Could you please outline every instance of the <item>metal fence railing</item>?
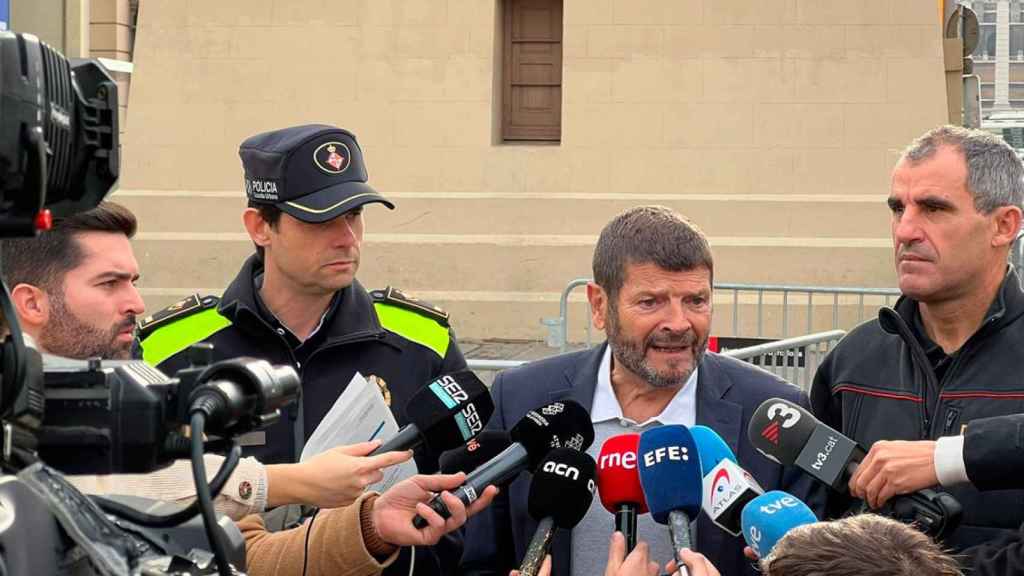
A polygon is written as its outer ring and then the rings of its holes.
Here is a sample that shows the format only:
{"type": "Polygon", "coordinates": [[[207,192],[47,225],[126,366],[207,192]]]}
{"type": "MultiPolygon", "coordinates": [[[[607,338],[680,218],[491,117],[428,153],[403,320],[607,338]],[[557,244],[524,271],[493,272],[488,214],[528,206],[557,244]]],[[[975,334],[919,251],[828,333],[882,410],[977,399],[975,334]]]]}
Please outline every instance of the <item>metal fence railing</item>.
{"type": "MultiPolygon", "coordinates": [[[[896,288],[863,288],[727,283],[715,284],[716,304],[720,305],[725,300],[725,309],[716,306],[716,322],[724,321],[726,326],[731,326],[733,336],[787,338],[794,332],[809,334],[821,329],[848,329],[875,315],[880,307],[892,305],[901,294],[896,288]]],[[[569,282],[561,295],[558,318],[545,318],[542,323],[548,328],[547,343],[565,353],[568,347],[569,326],[568,303],[573,290],[588,283],[590,278],[578,278],[569,282]]],[[[592,345],[589,314],[586,320],[586,346],[592,345]]]]}
{"type": "MultiPolygon", "coordinates": [[[[822,359],[846,333],[842,329],[800,336],[748,347],[726,350],[722,354],[759,366],[808,391],[815,372],[822,359]]],[[[490,386],[496,373],[507,368],[513,368],[527,363],[527,361],[514,360],[468,359],[467,363],[469,368],[477,373],[490,386]]]]}
{"type": "Polygon", "coordinates": [[[815,373],[825,355],[834,348],[846,333],[842,329],[823,332],[795,337],[749,347],[726,350],[723,354],[761,367],[808,392],[815,373]]]}

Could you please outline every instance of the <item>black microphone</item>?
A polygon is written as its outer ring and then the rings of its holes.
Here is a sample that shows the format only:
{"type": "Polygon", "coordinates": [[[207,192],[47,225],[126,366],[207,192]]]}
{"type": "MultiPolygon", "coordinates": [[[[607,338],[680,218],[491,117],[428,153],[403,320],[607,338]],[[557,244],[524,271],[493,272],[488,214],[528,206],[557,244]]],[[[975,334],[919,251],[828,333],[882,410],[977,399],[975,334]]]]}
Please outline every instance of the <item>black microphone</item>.
{"type": "Polygon", "coordinates": [[[433,452],[440,452],[457,447],[476,436],[493,413],[494,405],[487,388],[474,373],[468,370],[464,370],[441,376],[412,396],[404,408],[410,423],[402,427],[394,436],[372,452],[370,456],[385,452],[413,449],[425,443],[433,452]]]}
{"type": "MultiPolygon", "coordinates": [[[[509,432],[513,442],[508,448],[476,469],[468,475],[464,484],[452,492],[465,505],[469,506],[488,485],[498,485],[511,480],[524,470],[534,470],[551,449],[562,447],[582,452],[589,448],[594,438],[594,432],[589,413],[579,404],[571,400],[563,400],[550,403],[527,413],[509,432]]],[[[430,507],[444,519],[451,516],[440,496],[435,496],[429,503],[430,507]]],[[[423,528],[428,523],[418,515],[414,520],[414,527],[423,528]]]]}
{"type": "Polygon", "coordinates": [[[439,459],[440,473],[445,474],[454,474],[460,472],[469,473],[496,456],[509,447],[512,443],[509,433],[505,431],[491,430],[483,430],[474,438],[462,446],[442,453],[439,459]]]}
{"type": "Polygon", "coordinates": [[[538,522],[538,526],[528,546],[519,570],[521,576],[535,576],[549,550],[554,533],[557,528],[571,529],[582,520],[592,503],[595,486],[596,463],[587,453],[565,448],[552,449],[534,473],[530,487],[528,501],[528,513],[538,522]]]}
{"type": "Polygon", "coordinates": [[[754,413],[748,425],[748,437],[753,446],[767,458],[784,465],[794,465],[839,492],[847,492],[848,482],[857,465],[866,455],[866,451],[854,441],[819,421],[803,407],[784,399],[774,398],[763,402],[754,413]]]}
{"type": "MultiPolygon", "coordinates": [[[[786,400],[774,398],[763,402],[752,416],[748,426],[748,438],[755,448],[769,459],[784,465],[794,465],[839,492],[847,493],[849,480],[866,454],[865,449],[851,439],[819,421],[803,407],[786,400]]],[[[879,509],[873,512],[916,526],[919,530],[936,539],[942,539],[958,525],[962,514],[962,505],[949,493],[928,489],[924,489],[908,494],[895,496],[879,509]]]]}

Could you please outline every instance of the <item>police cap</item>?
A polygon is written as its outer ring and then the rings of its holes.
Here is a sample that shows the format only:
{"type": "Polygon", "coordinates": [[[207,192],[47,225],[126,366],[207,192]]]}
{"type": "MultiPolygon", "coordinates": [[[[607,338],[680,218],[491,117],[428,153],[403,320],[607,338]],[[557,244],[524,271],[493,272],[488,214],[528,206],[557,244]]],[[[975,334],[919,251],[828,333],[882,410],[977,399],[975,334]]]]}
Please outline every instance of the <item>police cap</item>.
{"type": "Polygon", "coordinates": [[[393,209],[394,205],[367,184],[368,177],[361,150],[354,135],[348,131],[334,126],[313,124],[260,133],[247,139],[240,145],[239,154],[243,165],[246,193],[250,202],[257,204],[272,204],[299,220],[312,223],[325,222],[367,203],[380,202],[393,209]]]}

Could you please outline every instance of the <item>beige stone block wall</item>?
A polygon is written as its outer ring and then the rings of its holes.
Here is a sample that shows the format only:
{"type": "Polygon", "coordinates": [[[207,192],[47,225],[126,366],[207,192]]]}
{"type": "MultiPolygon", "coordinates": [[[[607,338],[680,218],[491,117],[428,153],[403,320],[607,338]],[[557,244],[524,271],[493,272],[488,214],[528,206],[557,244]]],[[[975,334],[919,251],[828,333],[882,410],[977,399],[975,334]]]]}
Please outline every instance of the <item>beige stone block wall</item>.
{"type": "MultiPolygon", "coordinates": [[[[885,200],[889,171],[900,149],[918,134],[945,120],[946,104],[938,15],[932,0],[564,0],[562,142],[554,146],[498,143],[500,53],[496,48],[500,0],[329,0],[184,2],[148,0],[141,7],[121,197],[138,207],[157,197],[181,208],[160,210],[142,222],[140,241],[155,267],[183,241],[193,253],[218,253],[217,268],[232,270],[246,251],[235,207],[219,216],[220,228],[196,237],[194,219],[183,217],[200,196],[242,197],[237,145],[249,134],[302,122],[334,123],[354,130],[364,148],[372,183],[399,203],[398,211],[368,210],[367,258],[361,273],[368,282],[397,284],[452,309],[460,334],[468,336],[541,337],[538,315],[555,316],[559,286],[589,271],[589,250],[602,224],[627,205],[662,202],[692,215],[705,227],[720,261],[718,280],[877,286],[891,285],[885,200]],[[874,216],[848,221],[852,208],[874,216]],[[750,210],[764,201],[784,210],[750,210]],[[528,206],[524,213],[509,210],[508,202],[528,206]],[[220,250],[229,237],[238,250],[220,250]]],[[[173,274],[142,275],[152,308],[193,289],[221,290],[201,260],[173,264],[173,274]]]]}

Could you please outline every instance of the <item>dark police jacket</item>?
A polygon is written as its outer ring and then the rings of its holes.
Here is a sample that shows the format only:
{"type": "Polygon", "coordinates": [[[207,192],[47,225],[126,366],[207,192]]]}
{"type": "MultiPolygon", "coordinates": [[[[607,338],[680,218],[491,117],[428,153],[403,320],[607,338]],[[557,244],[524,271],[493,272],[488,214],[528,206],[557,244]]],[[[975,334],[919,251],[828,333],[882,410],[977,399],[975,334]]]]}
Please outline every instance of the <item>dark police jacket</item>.
{"type": "MultiPolygon", "coordinates": [[[[920,440],[960,434],[964,424],[976,419],[1024,412],[1024,296],[1017,273],[1011,266],[981,326],[953,356],[940,382],[921,344],[911,328],[917,313],[917,302],[902,296],[893,309],[883,308],[877,320],[869,321],[852,330],[824,360],[813,381],[810,399],[816,417],[868,448],[877,440],[920,440]]],[[[1024,490],[978,491],[974,486],[948,489],[964,507],[961,525],[945,542],[957,551],[1004,535],[1019,528],[1024,520],[1024,490]]],[[[832,493],[828,507],[834,513],[849,506],[849,498],[832,493]]]]}
{"type": "MultiPolygon", "coordinates": [[[[446,314],[389,290],[370,294],[357,282],[341,290],[333,310],[324,319],[324,325],[317,331],[315,348],[299,366],[289,343],[261,313],[255,289],[255,277],[262,272],[262,263],[255,255],[249,258],[220,299],[193,297],[160,312],[142,323],[143,358],[169,375],[188,365],[187,349],[192,343],[207,342],[214,344],[214,361],[247,355],[295,367],[302,379],[302,420],[305,438],[309,437],[357,371],[369,379],[373,375],[387,398],[399,426],[406,424],[405,406],[411,396],[438,376],[465,368],[466,363],[447,324],[446,314]]],[[[292,409],[288,416],[266,430],[265,444],[245,447],[245,456],[255,456],[264,464],[297,462],[294,422],[298,412],[292,409]]],[[[415,574],[444,574],[454,569],[461,552],[461,538],[456,534],[449,535],[428,554],[417,553],[415,574]]],[[[416,450],[415,457],[419,472],[429,474],[438,471],[438,455],[424,448],[416,450]]],[[[406,551],[385,573],[408,574],[408,555],[406,551]]]]}

